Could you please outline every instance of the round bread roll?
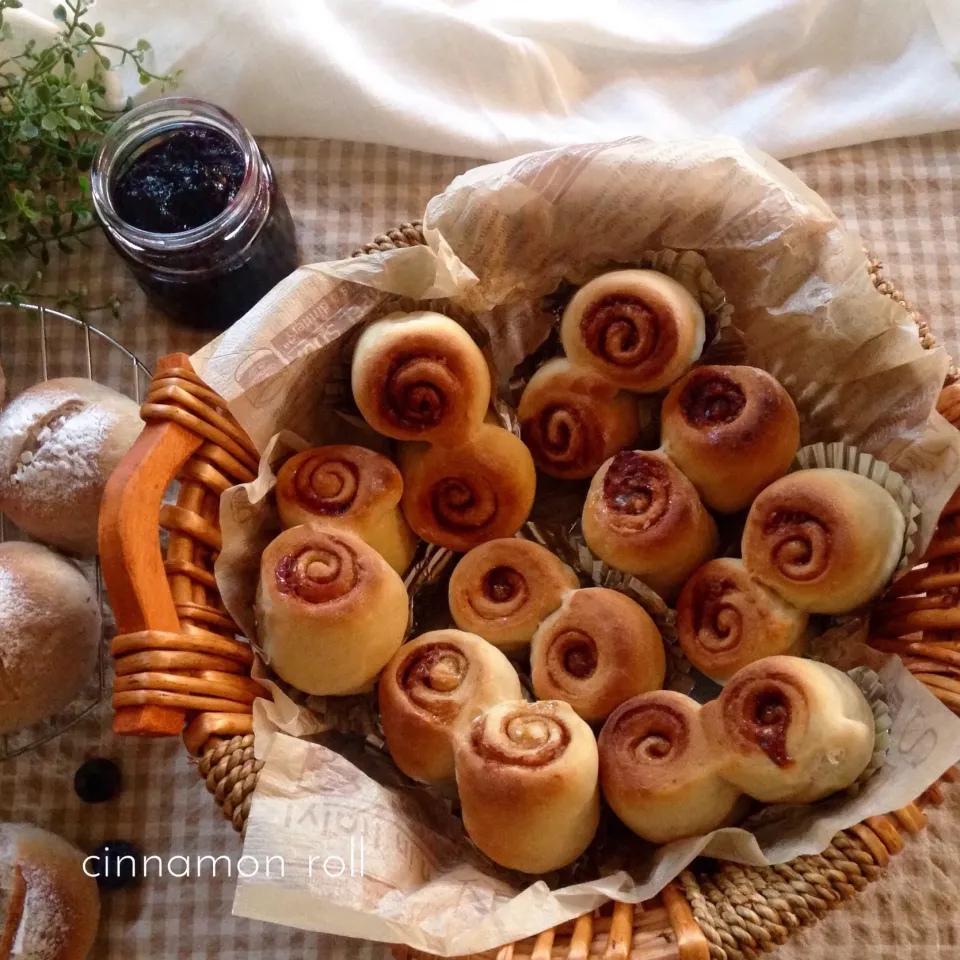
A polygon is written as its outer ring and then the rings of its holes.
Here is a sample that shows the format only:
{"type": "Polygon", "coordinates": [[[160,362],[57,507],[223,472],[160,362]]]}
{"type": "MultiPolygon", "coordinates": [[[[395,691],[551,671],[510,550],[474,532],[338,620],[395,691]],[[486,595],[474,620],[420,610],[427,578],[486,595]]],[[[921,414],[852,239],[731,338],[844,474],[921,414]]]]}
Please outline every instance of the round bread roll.
{"type": "Polygon", "coordinates": [[[314,525],[302,525],[282,532],[262,553],[260,581],[256,601],[257,634],[269,664],[282,679],[310,695],[343,695],[366,690],[402,643],[409,620],[409,600],[403,581],[387,561],[353,532],[314,525]]]}
{"type": "Polygon", "coordinates": [[[28,824],[0,823],[0,957],[16,960],[86,960],[95,941],[101,905],[96,880],[84,871],[84,854],[67,841],[52,833],[28,824]]]}
{"type": "Polygon", "coordinates": [[[664,401],[661,418],[661,448],[694,484],[707,506],[721,513],[732,513],[746,508],[763,488],[786,473],[799,447],[799,417],[793,401],[779,382],[763,370],[747,366],[701,366],[692,370],[672,387],[664,401]]]}
{"type": "Polygon", "coordinates": [[[379,704],[384,735],[392,756],[400,770],[412,778],[426,782],[440,782],[454,778],[452,733],[459,724],[469,722],[486,708],[502,701],[523,699],[523,691],[517,672],[503,653],[479,636],[459,630],[446,629],[426,633],[402,646],[385,669],[378,685],[379,704]]]}
{"type": "Polygon", "coordinates": [[[692,484],[668,458],[659,452],[623,451],[606,462],[593,478],[583,508],[582,527],[585,540],[594,554],[614,568],[637,576],[668,600],[672,600],[690,574],[716,552],[718,541],[717,525],[705,508],[692,484]]]}
{"type": "Polygon", "coordinates": [[[633,696],[661,688],[665,679],[666,657],[660,632],[646,611],[632,599],[614,590],[593,586],[568,593],[559,609],[545,619],[535,634],[531,647],[531,669],[533,689],[539,700],[564,700],[584,719],[590,722],[601,722],[619,705],[633,696]]]}
{"type": "Polygon", "coordinates": [[[72,563],[39,544],[9,542],[0,544],[0,734],[16,731],[54,715],[66,707],[80,694],[96,663],[102,630],[100,611],[95,592],[84,576],[72,563]]]}
{"type": "Polygon", "coordinates": [[[690,293],[675,280],[654,270],[630,269],[603,274],[581,287],[573,297],[564,312],[560,330],[564,350],[571,363],[594,371],[619,387],[639,393],[652,393],[664,389],[685,373],[701,354],[705,337],[705,321],[702,309],[690,293]]]}
{"type": "Polygon", "coordinates": [[[583,853],[595,835],[599,821],[598,761],[596,740],[590,727],[565,703],[512,701],[495,705],[453,734],[457,784],[465,830],[479,849],[499,865],[530,874],[541,874],[566,866],[583,853]]]}
{"type": "Polygon", "coordinates": [[[22,392],[0,415],[0,511],[34,538],[78,554],[96,555],[99,508],[108,478],[143,429],[136,402],[88,379],[65,378],[46,381],[22,392]]]}
{"type": "Polygon", "coordinates": [[[559,607],[566,592],[580,586],[576,573],[546,548],[534,542],[515,538],[498,538],[474,548],[461,559],[454,570],[449,583],[448,596],[450,613],[459,628],[476,634],[508,653],[517,653],[525,647],[544,618],[559,607]]]}
{"type": "Polygon", "coordinates": [[[719,558],[710,561],[698,569],[682,588],[677,605],[677,631],[680,644],[689,662],[698,670],[721,685],[740,669],[756,660],[775,655],[803,655],[808,614],[787,603],[752,577],[739,559],[719,558]]]}
{"type": "Polygon", "coordinates": [[[403,490],[402,476],[396,465],[385,456],[363,447],[350,445],[330,445],[306,450],[288,459],[282,466],[277,476],[276,499],[281,522],[286,528],[317,521],[329,527],[351,530],[381,554],[398,573],[404,573],[412,560],[416,547],[416,538],[405,521],[399,506],[403,490]]]}
{"type": "Polygon", "coordinates": [[[490,371],[482,352],[462,326],[442,314],[421,311],[407,314],[395,313],[369,325],[358,339],[352,362],[351,377],[354,399],[365,420],[380,433],[399,440],[417,440],[449,446],[463,443],[484,420],[492,393],[490,371]]]}
{"type": "Polygon", "coordinates": [[[794,606],[813,612],[835,614],[848,612],[866,603],[881,592],[894,573],[903,548],[905,520],[895,501],[881,486],[864,477],[838,468],[800,470],[773,483],[758,496],[748,514],[740,548],[744,563],[751,574],[794,606]]]}

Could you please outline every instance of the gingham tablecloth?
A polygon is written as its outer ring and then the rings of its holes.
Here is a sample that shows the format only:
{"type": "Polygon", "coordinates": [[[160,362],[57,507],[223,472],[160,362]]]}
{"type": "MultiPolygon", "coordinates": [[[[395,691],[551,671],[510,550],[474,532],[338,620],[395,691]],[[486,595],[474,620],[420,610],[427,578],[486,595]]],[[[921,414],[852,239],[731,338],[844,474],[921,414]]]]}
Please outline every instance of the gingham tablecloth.
{"type": "MultiPolygon", "coordinates": [[[[87,850],[110,839],[124,839],[163,859],[240,853],[240,839],[220,815],[177,739],[151,741],[113,737],[108,702],[98,712],[45,746],[0,765],[0,820],[29,821],[55,830],[87,850]],[[111,756],[121,767],[126,785],[119,799],[96,807],[82,804],[71,790],[74,771],[86,757],[111,756]]],[[[797,158],[787,164],[828,202],[927,317],[934,334],[960,358],[960,132],[846,148],[797,158]]],[[[362,144],[325,141],[269,140],[263,144],[274,163],[297,224],[302,260],[308,262],[341,258],[383,230],[420,215],[428,199],[475,162],[362,144]]],[[[930,826],[896,858],[884,878],[856,900],[792,940],[776,954],[784,960],[959,960],[960,948],[960,785],[949,789],[945,806],[930,813],[930,826]]],[[[384,959],[389,952],[381,945],[323,937],[230,917],[233,883],[222,874],[214,880],[207,865],[202,876],[151,878],[135,888],[103,896],[103,921],[94,957],[106,960],[193,958],[216,960],[300,960],[307,957],[384,959]]],[[[90,318],[152,367],[159,356],[174,351],[193,352],[208,336],[175,324],[147,308],[133,281],[101,237],[87,251],[55,258],[47,272],[44,289],[55,292],[86,287],[91,303],[116,293],[124,300],[120,319],[103,314],[90,318]]],[[[0,357],[13,393],[38,378],[35,318],[7,312],[0,314],[0,357]]],[[[66,335],[54,339],[47,357],[50,377],[78,371],[79,338],[66,335]]],[[[95,375],[115,387],[129,390],[132,373],[116,351],[96,352],[95,375]]]]}

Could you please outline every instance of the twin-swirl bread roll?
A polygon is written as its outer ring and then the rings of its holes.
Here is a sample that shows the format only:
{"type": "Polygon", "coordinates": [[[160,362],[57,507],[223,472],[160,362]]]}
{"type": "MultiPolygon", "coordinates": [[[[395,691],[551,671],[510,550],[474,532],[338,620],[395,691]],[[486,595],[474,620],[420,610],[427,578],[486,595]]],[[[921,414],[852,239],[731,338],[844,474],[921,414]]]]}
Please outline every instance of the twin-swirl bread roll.
{"type": "Polygon", "coordinates": [[[399,506],[403,490],[401,471],[386,457],[366,448],[350,445],[330,445],[302,451],[285,462],[277,475],[276,500],[281,523],[288,528],[296,525],[319,522],[329,527],[350,530],[379,552],[396,571],[402,574],[410,564],[416,548],[416,538],[405,521],[399,506]]]}
{"type": "Polygon", "coordinates": [[[339,695],[357,692],[369,686],[403,641],[408,622],[408,593],[398,573],[371,547],[353,532],[304,524],[284,531],[263,550],[256,608],[258,635],[268,662],[282,679],[310,695],[339,695]]]}
{"type": "Polygon", "coordinates": [[[719,558],[710,561],[698,569],[682,588],[677,605],[677,630],[680,644],[689,662],[697,669],[718,683],[724,684],[741,668],[757,660],[774,655],[802,655],[808,615],[785,601],[751,577],[739,559],[719,558]]]}
{"type": "Polygon", "coordinates": [[[536,465],[548,475],[572,480],[592,476],[604,461],[614,454],[634,444],[640,434],[641,422],[637,398],[613,385],[610,381],[588,369],[573,365],[567,358],[557,358],[546,363],[532,376],[520,399],[518,413],[522,439],[530,450],[536,465]]]}
{"type": "Polygon", "coordinates": [[[718,543],[717,525],[705,508],[693,485],[666,456],[658,452],[624,451],[607,461],[592,479],[583,509],[582,528],[587,544],[596,556],[618,570],[636,575],[668,599],[672,599],[690,574],[715,553],[718,543]]]}
{"type": "Polygon", "coordinates": [[[366,328],[358,340],[352,362],[351,377],[354,399],[365,420],[378,432],[398,440],[418,440],[450,446],[464,442],[482,422],[487,411],[491,393],[491,379],[488,365],[480,349],[461,326],[451,319],[440,314],[425,311],[406,314],[392,314],[366,328]]]}
{"type": "Polygon", "coordinates": [[[479,636],[459,630],[448,629],[429,632],[403,645],[388,664],[378,684],[379,706],[386,742],[399,769],[412,778],[427,782],[439,782],[454,778],[452,733],[459,724],[468,722],[485,709],[499,702],[522,699],[523,692],[517,672],[503,653],[479,636]]]}
{"type": "Polygon", "coordinates": [[[883,488],[865,477],[840,469],[802,469],[775,482],[758,496],[748,514],[740,548],[744,563],[751,574],[795,606],[817,613],[844,613],[862,605],[878,594],[893,574],[902,551],[905,520],[893,498],[883,488]]]}
{"type": "Polygon", "coordinates": [[[557,701],[537,702],[511,701],[492,706],[469,724],[458,728],[454,736],[456,776],[465,830],[479,849],[502,867],[539,875],[566,866],[584,852],[596,833],[599,820],[598,760],[596,740],[590,727],[565,703],[557,701]]]}
{"type": "Polygon", "coordinates": [[[682,838],[704,834],[730,823],[738,811],[741,791],[718,776],[720,759],[707,738],[701,724],[700,705],[690,698],[674,691],[656,691],[635,697],[619,706],[604,724],[598,740],[600,780],[603,795],[618,818],[638,835],[653,843],[666,843],[682,838]]]}
{"type": "Polygon", "coordinates": [[[514,536],[527,519],[533,504],[536,485],[536,472],[530,453],[521,440],[505,429],[491,424],[482,424],[467,442],[457,447],[411,445],[401,452],[400,464],[404,482],[402,509],[409,524],[417,535],[428,542],[460,552],[464,552],[488,540],[514,536]]]}
{"type": "Polygon", "coordinates": [[[742,669],[728,682],[719,698],[702,708],[704,726],[718,754],[726,755],[722,776],[754,798],[767,803],[811,803],[852,784],[868,765],[874,748],[875,721],[869,704],[853,680],[830,665],[795,657],[779,656],[762,659],[742,669]]]}
{"type": "Polygon", "coordinates": [[[799,417],[793,401],[777,380],[765,371],[750,366],[702,366],[691,371],[671,388],[664,401],[661,417],[662,449],[695,485],[706,505],[722,513],[731,513],[746,508],[762,489],[786,473],[799,447],[799,417]]]}
{"type": "Polygon", "coordinates": [[[603,274],[581,287],[568,304],[561,322],[561,339],[566,355],[573,364],[593,370],[621,388],[642,393],[651,393],[664,389],[685,373],[701,354],[705,337],[704,314],[698,303],[681,284],[661,273],[651,270],[622,270],[603,274]]]}
{"type": "Polygon", "coordinates": [[[448,594],[450,613],[459,628],[476,634],[508,653],[518,652],[525,647],[544,618],[559,607],[566,592],[577,588],[579,583],[576,573],[546,548],[531,541],[514,538],[501,538],[476,546],[460,560],[450,578],[448,594]]]}
{"type": "Polygon", "coordinates": [[[601,722],[619,705],[633,696],[661,688],[665,678],[666,663],[664,647],[659,630],[643,608],[627,596],[608,588],[594,587],[573,591],[566,596],[561,607],[542,623],[534,636],[531,648],[532,685],[540,700],[561,700],[570,704],[578,715],[589,722],[601,722]]]}

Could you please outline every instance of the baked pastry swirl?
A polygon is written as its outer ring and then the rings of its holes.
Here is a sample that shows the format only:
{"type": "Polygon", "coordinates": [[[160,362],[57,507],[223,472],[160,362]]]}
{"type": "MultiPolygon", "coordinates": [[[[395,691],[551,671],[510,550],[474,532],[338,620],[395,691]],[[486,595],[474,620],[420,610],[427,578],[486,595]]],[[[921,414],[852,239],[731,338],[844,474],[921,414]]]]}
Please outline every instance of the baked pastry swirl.
{"type": "Polygon", "coordinates": [[[614,590],[593,586],[568,593],[560,609],[547,617],[537,630],[531,646],[531,669],[534,692],[540,700],[562,700],[570,704],[578,715],[589,722],[601,722],[621,703],[638,694],[661,688],[665,679],[666,657],[660,632],[645,610],[630,598],[614,590]]]}
{"type": "Polygon", "coordinates": [[[653,270],[620,270],[601,275],[580,288],[568,305],[561,320],[561,339],[566,355],[573,364],[593,370],[621,388],[641,393],[653,393],[665,388],[685,373],[701,354],[705,337],[705,323],[702,309],[689,292],[672,278],[653,270]]]}
{"type": "Polygon", "coordinates": [[[392,756],[400,770],[412,778],[427,782],[451,780],[454,776],[452,734],[458,724],[468,722],[483,710],[501,701],[522,699],[523,691],[516,671],[503,653],[480,637],[460,630],[450,629],[428,632],[403,645],[387,665],[378,685],[379,708],[385,737],[392,756]]]}
{"type": "Polygon", "coordinates": [[[531,541],[515,538],[499,538],[475,547],[460,560],[450,578],[448,594],[450,612],[458,627],[477,634],[508,653],[519,652],[528,644],[541,621],[560,606],[565,593],[580,586],[576,573],[547,549],[531,541]]]}
{"type": "Polygon", "coordinates": [[[478,848],[499,865],[526,873],[541,874],[566,866],[583,853],[595,835],[599,820],[598,758],[596,741],[590,728],[567,704],[554,701],[530,703],[518,700],[494,705],[467,725],[458,728],[454,736],[456,777],[465,829],[478,848]]]}
{"type": "Polygon", "coordinates": [[[779,382],[765,371],[750,366],[701,366],[694,369],[672,386],[664,401],[661,417],[662,449],[694,484],[707,506],[722,513],[731,513],[746,508],[762,489],[786,473],[799,447],[799,417],[793,401],[779,382]]]}
{"type": "Polygon", "coordinates": [[[596,556],[617,569],[637,576],[668,599],[673,599],[688,576],[716,552],[718,541],[716,524],[705,508],[692,484],[664,454],[658,452],[623,451],[606,462],[592,479],[583,510],[582,527],[587,544],[596,556]]]}

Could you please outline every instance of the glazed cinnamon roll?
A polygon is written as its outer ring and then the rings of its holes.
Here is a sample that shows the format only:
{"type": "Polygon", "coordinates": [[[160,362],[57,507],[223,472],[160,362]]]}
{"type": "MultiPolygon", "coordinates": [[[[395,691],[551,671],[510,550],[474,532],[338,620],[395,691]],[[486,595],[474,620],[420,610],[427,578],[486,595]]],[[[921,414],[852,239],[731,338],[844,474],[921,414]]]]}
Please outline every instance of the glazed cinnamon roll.
{"type": "Polygon", "coordinates": [[[561,324],[561,339],[566,355],[573,364],[593,370],[621,388],[641,393],[651,393],[664,389],[685,373],[699,357],[704,345],[705,325],[703,311],[690,293],[672,278],[653,270],[622,270],[603,274],[583,286],[573,297],[564,312],[561,324]]]}
{"type": "Polygon", "coordinates": [[[777,655],[802,655],[808,615],[784,601],[749,575],[739,559],[719,558],[710,561],[698,569],[682,588],[677,605],[677,630],[680,644],[689,662],[697,669],[721,685],[742,667],[765,657],[777,655]]]}
{"type": "Polygon", "coordinates": [[[561,607],[541,624],[534,636],[531,648],[531,667],[534,692],[540,700],[561,700],[570,704],[578,715],[589,722],[601,722],[616,707],[633,696],[661,688],[665,679],[666,657],[660,632],[645,610],[629,597],[608,588],[594,587],[573,591],[567,595],[561,607]]]}
{"type": "Polygon", "coordinates": [[[661,844],[692,836],[701,835],[733,822],[740,806],[741,791],[719,777],[720,758],[712,748],[701,725],[699,703],[675,691],[653,691],[633,698],[620,705],[608,718],[601,731],[598,742],[600,779],[603,795],[618,818],[635,833],[651,842],[661,844]]]}
{"type": "Polygon", "coordinates": [[[694,369],[671,387],[663,404],[661,419],[662,449],[695,485],[707,506],[722,513],[732,513],[747,507],[761,490],[786,473],[799,447],[799,417],[792,399],[778,381],[765,371],[750,366],[702,366],[694,369]]]}
{"type": "Polygon", "coordinates": [[[401,469],[404,481],[402,508],[409,525],[422,540],[457,551],[464,552],[491,539],[514,536],[527,519],[533,504],[536,485],[535,468],[529,452],[521,440],[505,429],[491,424],[484,424],[460,447],[412,445],[401,453],[401,469]]]}
{"type": "Polygon", "coordinates": [[[422,311],[408,314],[392,314],[366,328],[358,340],[352,362],[351,379],[354,399],[365,420],[378,432],[398,440],[418,440],[450,446],[464,442],[482,422],[489,406],[491,391],[490,371],[482,352],[463,328],[453,320],[438,313],[422,311]]]}
{"type": "Polygon", "coordinates": [[[501,866],[531,874],[541,874],[566,866],[583,853],[595,835],[599,819],[598,762],[595,737],[589,726],[565,703],[553,701],[530,703],[515,700],[491,707],[466,726],[459,727],[454,737],[456,776],[465,830],[479,849],[501,866]]]}
{"type": "Polygon", "coordinates": [[[258,638],[271,667],[285,681],[311,695],[339,695],[357,692],[369,686],[403,641],[409,617],[407,590],[397,572],[371,547],[352,532],[319,526],[303,525],[284,531],[263,550],[256,610],[258,638]]]}
{"type": "Polygon", "coordinates": [[[876,724],[869,704],[853,680],[829,665],[796,657],[778,656],[760,660],[742,669],[728,682],[719,698],[703,707],[702,718],[708,735],[718,754],[725,754],[722,776],[754,798],[767,803],[811,803],[854,783],[872,758],[876,724]]]}
{"type": "Polygon", "coordinates": [[[475,547],[459,561],[450,579],[448,594],[450,613],[459,628],[475,633],[509,654],[519,652],[528,644],[541,621],[560,606],[564,593],[580,586],[575,572],[547,549],[531,541],[514,538],[500,538],[475,547]]]}
{"type": "Polygon", "coordinates": [[[520,400],[518,412],[522,438],[530,450],[535,463],[543,472],[559,478],[572,479],[592,476],[604,461],[617,452],[634,444],[640,434],[641,422],[637,398],[613,385],[609,381],[585,368],[573,366],[567,358],[557,358],[544,364],[531,378],[520,400]]]}
{"type": "Polygon", "coordinates": [[[286,527],[319,521],[329,527],[351,530],[381,554],[396,571],[402,574],[409,565],[416,547],[416,538],[405,521],[399,506],[404,486],[399,469],[386,457],[366,448],[350,445],[330,445],[306,450],[292,457],[283,464],[277,476],[276,499],[281,523],[286,527]]]}
{"type": "Polygon", "coordinates": [[[403,645],[386,667],[378,685],[379,708],[386,742],[399,769],[412,778],[427,782],[450,780],[454,775],[452,733],[458,724],[467,723],[486,708],[502,701],[522,699],[523,693],[517,672],[503,653],[480,637],[463,631],[450,629],[428,632],[403,645]]]}
{"type": "Polygon", "coordinates": [[[775,482],[760,494],[748,513],[741,548],[744,564],[752,575],[797,607],[819,613],[844,613],[861,606],[880,593],[893,574],[902,552],[905,520],[893,498],[882,487],[864,477],[841,469],[802,469],[775,482]]]}
{"type": "Polygon", "coordinates": [[[705,508],[692,484],[668,458],[659,452],[624,451],[607,461],[593,478],[583,507],[582,528],[587,544],[596,556],[618,570],[636,575],[668,600],[675,597],[681,585],[693,571],[715,553],[718,543],[716,524],[705,508]]]}

